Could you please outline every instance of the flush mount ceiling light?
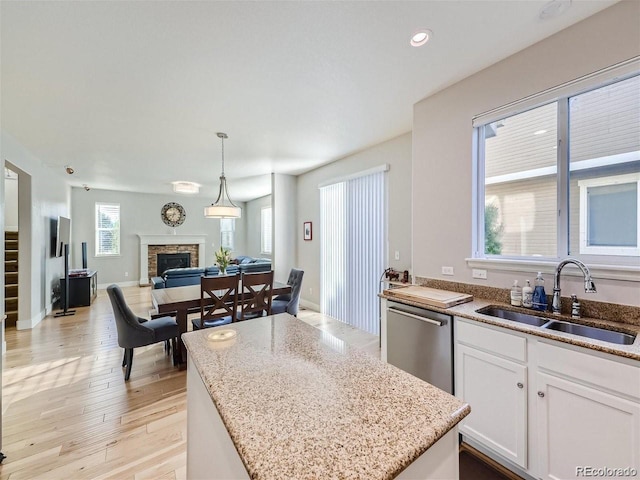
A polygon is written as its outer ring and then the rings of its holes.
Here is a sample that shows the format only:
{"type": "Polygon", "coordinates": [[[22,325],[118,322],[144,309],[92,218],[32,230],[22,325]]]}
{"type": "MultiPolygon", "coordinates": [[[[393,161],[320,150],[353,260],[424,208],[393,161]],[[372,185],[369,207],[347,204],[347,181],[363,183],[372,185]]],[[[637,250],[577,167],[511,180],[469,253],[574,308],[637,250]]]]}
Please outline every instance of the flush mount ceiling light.
{"type": "Polygon", "coordinates": [[[173,186],[173,191],[177,193],[186,194],[197,194],[201,185],[193,182],[185,181],[175,181],[171,182],[173,186]]]}
{"type": "Polygon", "coordinates": [[[412,36],[410,41],[410,45],[416,47],[421,46],[425,44],[430,40],[433,35],[432,31],[428,29],[422,29],[416,31],[412,36]]]}
{"type": "Polygon", "coordinates": [[[222,148],[222,169],[220,179],[220,184],[219,195],[214,203],[204,208],[204,216],[207,218],[241,218],[241,208],[235,205],[231,200],[227,191],[226,178],[224,172],[224,139],[228,138],[227,133],[218,132],[217,135],[221,140],[222,148]]]}
{"type": "Polygon", "coordinates": [[[571,6],[572,0],[551,0],[542,8],[539,14],[539,18],[542,20],[546,20],[551,18],[556,17],[562,14],[571,6]]]}

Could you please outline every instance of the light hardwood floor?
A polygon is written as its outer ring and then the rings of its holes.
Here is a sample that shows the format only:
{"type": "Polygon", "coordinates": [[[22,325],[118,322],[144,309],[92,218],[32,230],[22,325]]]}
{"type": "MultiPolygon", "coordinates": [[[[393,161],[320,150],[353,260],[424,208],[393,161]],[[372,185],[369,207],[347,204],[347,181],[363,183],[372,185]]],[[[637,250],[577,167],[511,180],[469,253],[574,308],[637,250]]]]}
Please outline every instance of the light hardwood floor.
{"type": "MultiPolygon", "coordinates": [[[[186,479],[186,373],[173,367],[170,358],[165,355],[162,344],[136,349],[130,382],[123,382],[122,350],[117,346],[117,335],[110,304],[105,291],[100,291],[92,307],[79,308],[74,316],[57,318],[48,317],[32,330],[16,331],[14,327],[6,330],[7,352],[3,360],[2,451],[7,457],[0,467],[0,480],[39,479],[186,479]]],[[[315,312],[302,310],[297,317],[324,331],[327,338],[338,346],[348,343],[379,357],[378,338],[315,312]]],[[[151,303],[150,288],[128,287],[123,289],[128,304],[139,316],[148,317],[151,303]]]]}

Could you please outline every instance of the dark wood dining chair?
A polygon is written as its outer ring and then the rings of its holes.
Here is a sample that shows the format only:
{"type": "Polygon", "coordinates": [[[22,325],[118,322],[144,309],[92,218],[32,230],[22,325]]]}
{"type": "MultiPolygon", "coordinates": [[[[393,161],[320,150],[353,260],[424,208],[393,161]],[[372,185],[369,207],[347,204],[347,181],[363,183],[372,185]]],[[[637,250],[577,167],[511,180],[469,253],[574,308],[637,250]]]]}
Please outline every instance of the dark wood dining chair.
{"type": "Polygon", "coordinates": [[[224,325],[232,322],[238,307],[238,289],[239,275],[229,275],[202,277],[201,282],[200,317],[192,319],[192,322],[194,330],[224,325]]]}
{"type": "Polygon", "coordinates": [[[235,318],[240,321],[267,315],[271,315],[272,303],[274,270],[268,272],[246,273],[242,273],[241,280],[241,294],[239,311],[235,318]]]}

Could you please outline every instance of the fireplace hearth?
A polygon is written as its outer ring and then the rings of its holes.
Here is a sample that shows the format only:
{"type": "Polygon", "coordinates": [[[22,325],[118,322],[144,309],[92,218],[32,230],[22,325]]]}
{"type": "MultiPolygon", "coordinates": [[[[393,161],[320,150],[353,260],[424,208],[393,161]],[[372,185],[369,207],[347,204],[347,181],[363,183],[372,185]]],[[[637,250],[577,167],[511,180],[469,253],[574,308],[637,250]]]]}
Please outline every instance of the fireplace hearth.
{"type": "Polygon", "coordinates": [[[183,253],[161,253],[157,254],[157,276],[161,276],[167,269],[176,268],[183,268],[190,267],[191,263],[191,254],[187,252],[183,253]]]}

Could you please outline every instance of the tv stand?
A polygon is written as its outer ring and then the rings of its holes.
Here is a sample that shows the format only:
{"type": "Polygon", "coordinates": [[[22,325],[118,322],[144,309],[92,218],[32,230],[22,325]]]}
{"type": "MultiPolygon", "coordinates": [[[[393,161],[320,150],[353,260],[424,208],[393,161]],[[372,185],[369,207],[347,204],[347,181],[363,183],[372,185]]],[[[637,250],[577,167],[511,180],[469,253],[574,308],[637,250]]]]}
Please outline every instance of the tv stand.
{"type": "MultiPolygon", "coordinates": [[[[88,270],[76,271],[69,271],[69,304],[66,308],[75,307],[90,306],[97,295],[97,271],[88,270]]],[[[61,277],[60,281],[62,302],[65,298],[65,279],[61,277]]]]}

